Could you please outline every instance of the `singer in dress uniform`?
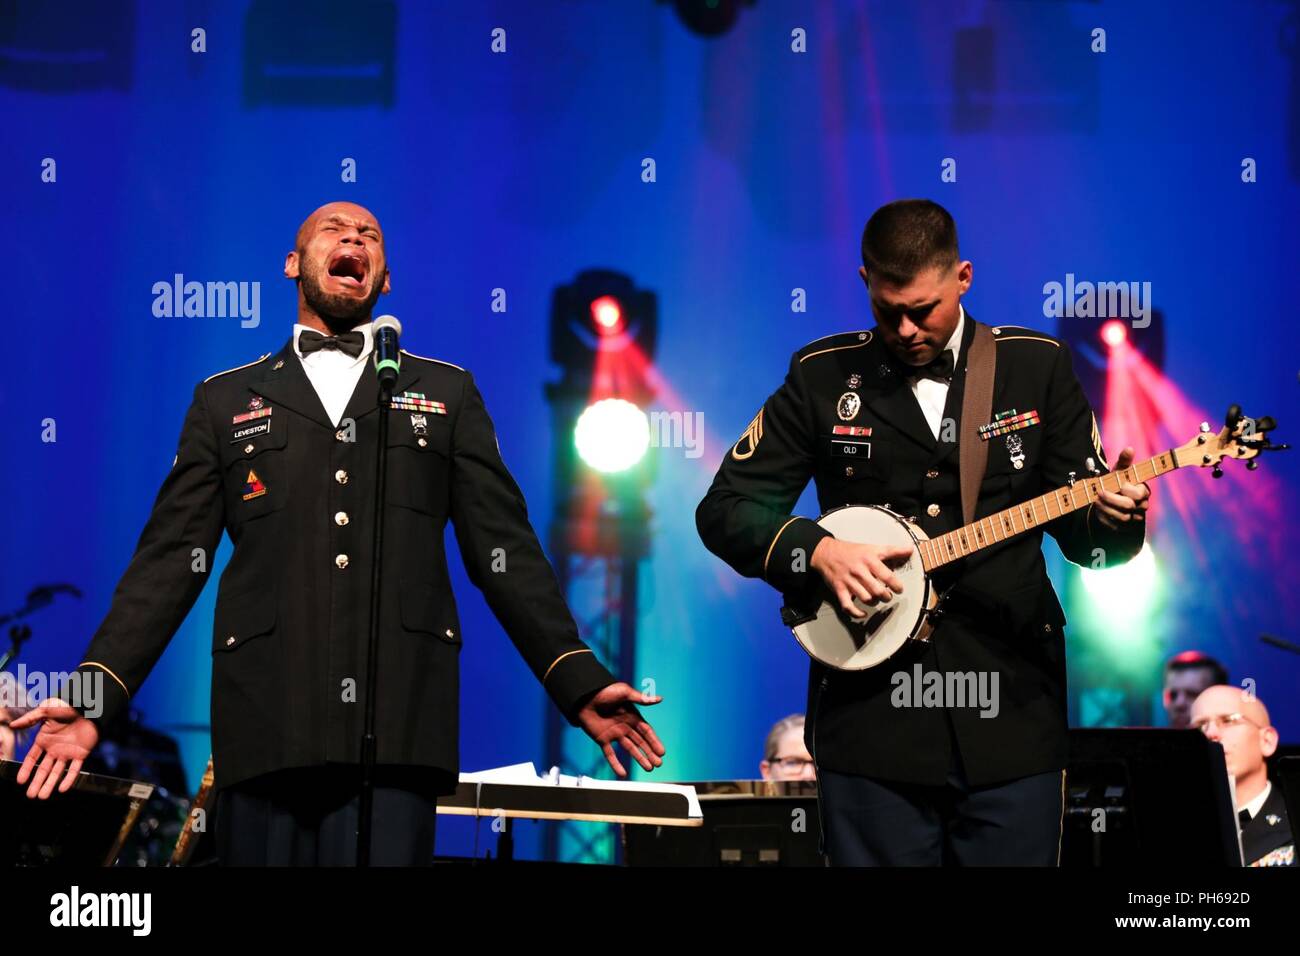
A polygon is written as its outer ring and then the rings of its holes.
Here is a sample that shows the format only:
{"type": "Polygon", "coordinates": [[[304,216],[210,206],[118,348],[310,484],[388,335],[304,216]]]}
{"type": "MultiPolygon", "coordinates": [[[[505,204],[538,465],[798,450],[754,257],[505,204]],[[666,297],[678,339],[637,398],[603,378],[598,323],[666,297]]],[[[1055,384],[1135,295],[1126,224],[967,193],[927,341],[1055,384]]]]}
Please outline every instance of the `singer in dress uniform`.
{"type": "MultiPolygon", "coordinates": [[[[1038,528],[937,570],[933,583],[948,594],[943,617],[930,641],[865,672],[840,671],[810,663],[805,741],[816,763],[822,806],[824,844],[833,865],[1055,864],[1058,859],[1068,745],[1064,615],[1046,573],[1038,528]],[[912,675],[918,663],[922,673],[998,675],[996,714],[973,708],[899,706],[896,674],[912,675]]],[[[795,352],[785,378],[725,457],[696,514],[704,544],[742,575],[763,579],[784,596],[787,608],[814,609],[823,597],[835,602],[825,558],[838,542],[813,518],[790,513],[810,479],[823,512],[849,504],[883,505],[915,521],[931,538],[963,526],[957,447],[967,358],[977,321],[959,302],[971,281],[971,263],[958,261],[956,227],[942,206],[908,199],[878,210],[863,233],[863,271],[878,321],[876,328],[831,335],[795,352]]],[[[991,423],[987,423],[988,457],[974,516],[981,517],[1107,468],[1094,417],[1074,372],[1066,343],[1031,329],[1006,325],[991,328],[996,356],[991,423]]],[[[1120,565],[1141,549],[1147,490],[1143,485],[1045,525],[1068,560],[1090,567],[1120,565]]],[[[869,598],[880,598],[888,571],[873,558],[856,558],[857,587],[876,568],[869,598]]]]}
{"type": "MultiPolygon", "coordinates": [[[[375,863],[431,863],[436,797],[455,789],[458,771],[459,655],[464,641],[444,555],[444,528],[452,522],[467,572],[556,706],[601,745],[615,771],[624,772],[612,748],[617,741],[647,770],[660,764],[663,747],[633,705],[659,701],[617,681],[584,644],[527,517],[525,502],[502,458],[494,428],[472,375],[460,366],[403,352],[391,410],[380,412],[370,309],[389,284],[379,223],[362,207],[334,202],[305,221],[285,273],[299,283],[299,324],[280,351],[206,379],[195,388],[174,461],[106,618],[91,642],[78,672],[100,675],[105,689],[101,722],[125,709],[202,590],[223,530],[235,547],[219,582],[212,638],[212,748],[218,796],[216,841],[224,863],[346,864],[354,860],[370,599],[379,415],[390,415],[377,688],[377,767],[372,858],[375,863]]],[[[65,763],[74,772],[87,721],[48,713],[24,772],[46,751],[29,791],[49,793],[65,763]]]]}

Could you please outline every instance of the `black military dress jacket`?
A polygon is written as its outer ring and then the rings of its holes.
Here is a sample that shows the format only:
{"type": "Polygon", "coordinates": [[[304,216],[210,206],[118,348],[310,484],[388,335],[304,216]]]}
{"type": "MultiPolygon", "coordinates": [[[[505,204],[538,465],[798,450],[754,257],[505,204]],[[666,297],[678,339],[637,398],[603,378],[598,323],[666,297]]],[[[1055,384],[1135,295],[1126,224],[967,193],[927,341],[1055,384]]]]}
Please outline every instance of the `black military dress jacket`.
{"type": "Polygon", "coordinates": [[[1279,783],[1274,782],[1269,795],[1258,812],[1241,827],[1241,838],[1244,860],[1248,867],[1296,866],[1295,843],[1287,811],[1284,793],[1279,783]]]}
{"type": "MultiPolygon", "coordinates": [[[[843,672],[811,662],[806,743],[821,768],[887,780],[940,785],[957,766],[976,787],[1063,768],[1067,761],[1067,703],[1062,610],[1047,575],[1037,528],[937,570],[934,584],[952,588],[945,615],[930,643],[908,648],[867,672],[843,672]],[[998,672],[998,716],[981,718],[979,708],[893,707],[893,673],[912,670],[919,661],[923,672],[998,672]]],[[[812,519],[790,514],[808,481],[814,479],[822,512],[850,504],[887,505],[934,537],[962,526],[958,444],[966,358],[976,325],[969,311],[943,417],[954,425],[935,439],[903,369],[873,330],[836,335],[813,342],[793,355],[785,382],[768,400],[724,460],[708,493],[697,508],[697,527],[705,545],[743,575],[765,579],[784,595],[788,606],[808,609],[831,594],[809,563],[816,544],[829,533],[812,519]]],[[[994,327],[997,353],[992,412],[1034,413],[1035,423],[989,440],[988,461],[975,510],[977,519],[1066,484],[1071,472],[1088,478],[1087,459],[1107,470],[1094,416],[1074,372],[1065,343],[1025,327],[994,327]]],[[[1145,531],[1141,522],[1113,531],[1100,524],[1090,505],[1045,525],[1069,561],[1096,568],[1125,562],[1140,549],[1145,531]]]]}
{"type": "MultiPolygon", "coordinates": [[[[358,761],[363,724],[379,413],[374,365],[368,361],[338,427],[331,423],[289,340],[280,353],[211,377],[196,387],[176,455],[133,556],[79,670],[102,673],[106,704],[101,720],[112,719],[139,688],[205,585],[207,569],[224,530],[235,547],[220,580],[212,638],[212,742],[216,782],[224,787],[274,770],[358,761]]],[[[453,788],[458,770],[458,658],[463,640],[444,553],[444,529],[452,521],[466,569],[526,662],[572,724],[584,699],[615,680],[582,641],[529,521],[524,499],[502,459],[491,421],[470,373],[456,366],[404,352],[395,393],[420,410],[391,409],[377,698],[377,763],[430,771],[442,790],[453,788]]]]}

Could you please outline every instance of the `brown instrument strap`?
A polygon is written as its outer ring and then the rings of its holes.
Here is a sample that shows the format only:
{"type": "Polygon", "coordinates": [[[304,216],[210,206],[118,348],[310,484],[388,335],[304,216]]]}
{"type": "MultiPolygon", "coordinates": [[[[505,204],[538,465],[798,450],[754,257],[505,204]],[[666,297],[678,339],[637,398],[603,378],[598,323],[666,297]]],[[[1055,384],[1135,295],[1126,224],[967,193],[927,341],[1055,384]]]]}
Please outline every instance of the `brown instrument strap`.
{"type": "Polygon", "coordinates": [[[996,342],[989,326],[975,321],[975,330],[967,358],[959,440],[959,476],[962,504],[963,523],[970,524],[974,519],[979,490],[987,466],[988,444],[980,438],[978,428],[990,420],[996,361],[996,342]]]}

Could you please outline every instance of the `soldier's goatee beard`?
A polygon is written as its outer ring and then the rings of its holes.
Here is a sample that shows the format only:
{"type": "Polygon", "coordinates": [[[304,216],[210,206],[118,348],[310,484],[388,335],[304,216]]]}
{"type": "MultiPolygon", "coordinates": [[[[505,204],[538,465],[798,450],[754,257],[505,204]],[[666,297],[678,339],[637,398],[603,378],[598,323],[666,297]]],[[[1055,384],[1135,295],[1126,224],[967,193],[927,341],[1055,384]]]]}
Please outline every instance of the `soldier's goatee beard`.
{"type": "Polygon", "coordinates": [[[360,300],[345,294],[332,294],[324,291],[314,267],[305,265],[299,279],[304,299],[310,308],[318,315],[334,335],[348,331],[370,320],[374,305],[382,291],[383,281],[374,281],[368,295],[360,300]]]}

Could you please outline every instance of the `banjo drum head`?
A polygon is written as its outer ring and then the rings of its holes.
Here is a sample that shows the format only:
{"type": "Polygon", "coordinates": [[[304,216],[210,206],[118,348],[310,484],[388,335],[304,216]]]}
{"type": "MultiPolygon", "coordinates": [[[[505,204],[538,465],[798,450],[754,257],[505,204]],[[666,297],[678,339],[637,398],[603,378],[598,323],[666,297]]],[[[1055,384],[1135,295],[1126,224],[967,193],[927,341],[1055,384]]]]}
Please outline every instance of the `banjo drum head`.
{"type": "Polygon", "coordinates": [[[887,660],[906,643],[921,622],[929,598],[929,585],[916,544],[917,539],[926,537],[919,528],[911,527],[899,516],[879,506],[848,506],[828,512],[818,522],[840,540],[861,543],[899,545],[911,548],[913,556],[891,568],[903,585],[903,593],[873,607],[856,600],[857,605],[868,612],[868,617],[860,620],[850,618],[834,600],[823,601],[814,620],[793,627],[795,636],[810,655],[825,665],[842,670],[865,670],[887,660]]]}

